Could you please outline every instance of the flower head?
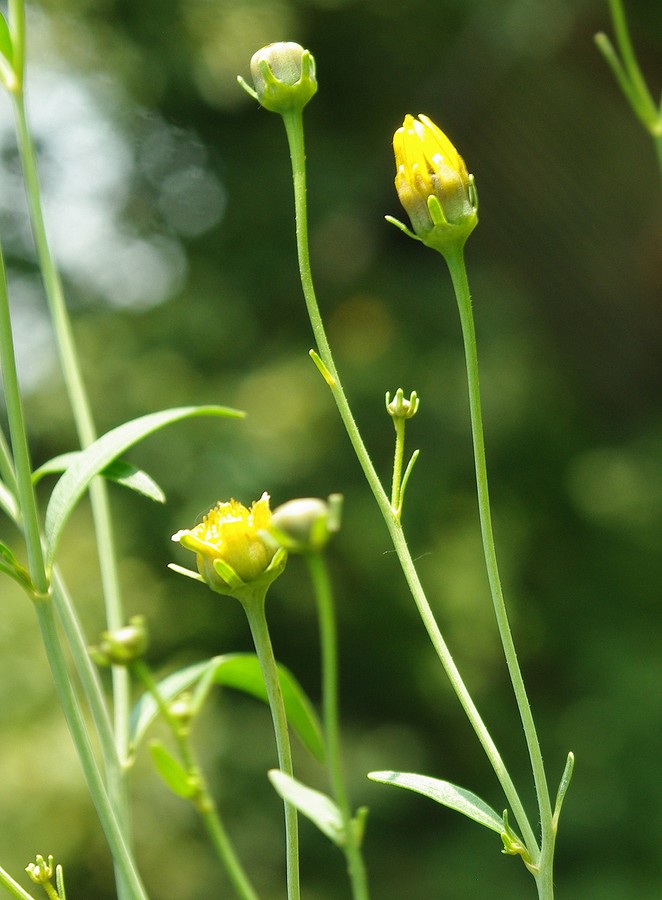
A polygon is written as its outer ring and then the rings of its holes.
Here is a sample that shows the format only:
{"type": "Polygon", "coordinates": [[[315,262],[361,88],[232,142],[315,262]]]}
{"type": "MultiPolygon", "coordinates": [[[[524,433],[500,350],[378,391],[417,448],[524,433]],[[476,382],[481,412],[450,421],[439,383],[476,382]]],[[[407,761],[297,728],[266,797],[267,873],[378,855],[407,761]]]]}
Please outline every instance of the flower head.
{"type": "Polygon", "coordinates": [[[315,94],[318,88],[315,64],[312,54],[297,43],[291,42],[276,42],[263,47],[254,54],[250,63],[250,70],[254,85],[254,90],[248,86],[244,80],[239,77],[239,82],[264,108],[277,113],[284,114],[297,109],[301,110],[315,94]]]}
{"type": "Polygon", "coordinates": [[[395,185],[400,200],[410,218],[414,234],[427,245],[443,253],[452,245],[463,244],[477,223],[477,198],[472,176],[468,172],[464,161],[444,132],[423,114],[417,119],[407,114],[402,126],[396,131],[393,139],[396,167],[395,185]]]}
{"type": "Polygon", "coordinates": [[[278,548],[268,534],[271,517],[268,494],[264,493],[249,509],[237,501],[219,502],[209,511],[200,524],[189,530],[181,530],[171,538],[196,554],[197,565],[200,578],[214,591],[241,599],[254,588],[267,587],[281,572],[284,567],[286,554],[278,548]]]}

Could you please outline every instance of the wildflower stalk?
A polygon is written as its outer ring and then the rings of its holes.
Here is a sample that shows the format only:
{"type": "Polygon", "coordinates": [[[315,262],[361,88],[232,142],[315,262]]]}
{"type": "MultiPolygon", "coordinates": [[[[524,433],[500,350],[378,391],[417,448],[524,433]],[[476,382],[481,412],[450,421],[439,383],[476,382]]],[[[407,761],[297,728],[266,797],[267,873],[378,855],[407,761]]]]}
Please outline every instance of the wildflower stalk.
{"type": "Polygon", "coordinates": [[[169,727],[177,744],[182,762],[195,787],[195,792],[190,799],[201,817],[214,848],[238,896],[244,900],[258,900],[258,896],[240,862],[228,835],[201,769],[196,759],[190,740],[190,730],[188,724],[183,725],[172,712],[162,696],[149,668],[142,658],[138,658],[131,663],[130,669],[133,674],[145,687],[153,697],[162,716],[169,727]]]}
{"type": "Polygon", "coordinates": [[[338,703],[337,633],[332,592],[328,571],[323,555],[319,552],[305,553],[305,555],[317,602],[321,648],[322,674],[323,716],[328,771],[334,799],[341,813],[345,842],[342,848],[345,854],[354,900],[368,900],[369,894],[366,871],[360,847],[361,835],[357,833],[356,824],[353,819],[344,780],[340,746],[340,733],[338,703]]]}
{"type": "Polygon", "coordinates": [[[393,509],[374,467],[352,414],[333,359],[314,290],[309,254],[306,197],[306,176],[303,125],[301,110],[293,110],[283,115],[291,157],[294,190],[298,260],[303,293],[322,365],[326,371],[326,378],[352,445],[386,524],[408,585],[424,625],[443,668],[495,772],[521,831],[530,858],[535,865],[539,858],[540,852],[536,838],[516,789],[498,750],[463,681],[434,617],[414,564],[398,514],[393,509]]]}
{"type": "MultiPolygon", "coordinates": [[[[61,280],[50,249],[45,226],[34,145],[27,118],[24,90],[25,41],[25,15],[24,0],[9,0],[9,20],[12,36],[15,82],[10,93],[13,101],[18,144],[22,165],[34,240],[54,329],[63,373],[81,446],[85,448],[95,441],[97,435],[79,363],[61,280]]],[[[90,486],[90,496],[98,550],[107,624],[109,631],[121,627],[125,619],[123,610],[116,564],[113,533],[106,487],[101,479],[95,479],[90,486]]],[[[114,751],[122,762],[128,757],[130,700],[128,674],[122,667],[113,667],[114,749],[104,748],[104,754],[108,759],[114,751]]],[[[114,809],[121,822],[126,839],[130,841],[130,821],[127,786],[123,768],[119,769],[110,784],[114,809]]],[[[120,883],[118,887],[120,898],[125,896],[124,886],[120,883]]],[[[102,742],[108,738],[108,734],[100,734],[102,742]]]]}
{"type": "MultiPolygon", "coordinates": [[[[280,770],[293,778],[293,765],[288,726],[285,708],[277,671],[277,667],[267,623],[265,609],[266,592],[264,588],[257,587],[251,596],[246,596],[240,600],[246,614],[264,680],[272,718],[280,770]]],[[[297,810],[290,802],[284,801],[286,837],[286,856],[288,900],[300,900],[298,821],[297,810]]]]}
{"type": "Polygon", "coordinates": [[[617,82],[634,113],[653,138],[659,166],[662,174],[662,104],[657,106],[648,87],[638,62],[629,31],[622,0],[608,0],[609,4],[617,50],[615,49],[607,35],[603,33],[596,34],[595,42],[610,68],[617,82]]]}
{"type": "Polygon", "coordinates": [[[0,868],[0,885],[10,894],[19,900],[35,900],[35,898],[21,887],[1,866],[0,868]]]}
{"type": "Polygon", "coordinates": [[[445,256],[455,291],[462,329],[466,365],[475,470],[482,541],[489,584],[499,633],[527,744],[537,796],[541,829],[541,857],[534,870],[541,898],[553,897],[551,875],[555,837],[550,798],[540,745],[512,636],[502,589],[498,566],[492,525],[482,418],[475,328],[462,245],[453,251],[447,250],[445,256]]]}

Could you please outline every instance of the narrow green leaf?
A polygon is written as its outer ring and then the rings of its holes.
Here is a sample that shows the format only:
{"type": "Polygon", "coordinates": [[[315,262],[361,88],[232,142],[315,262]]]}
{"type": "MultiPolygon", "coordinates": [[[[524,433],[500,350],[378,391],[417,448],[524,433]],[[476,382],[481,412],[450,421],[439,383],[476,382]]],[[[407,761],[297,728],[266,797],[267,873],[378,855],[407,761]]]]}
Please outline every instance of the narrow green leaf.
{"type": "Polygon", "coordinates": [[[571,781],[574,769],[575,758],[573,753],[569,752],[557,793],[553,817],[554,823],[557,825],[564,800],[571,781]]]}
{"type": "Polygon", "coordinates": [[[290,803],[315,824],[333,843],[342,848],[345,844],[345,833],[341,813],[337,805],[328,795],[308,787],[282,771],[273,769],[268,773],[270,781],[281,798],[290,803]]]}
{"type": "Polygon", "coordinates": [[[465,789],[442,780],[416,774],[390,771],[371,772],[367,777],[376,782],[393,785],[419,793],[432,799],[439,803],[457,811],[500,834],[504,831],[503,819],[477,795],[465,789]]]}
{"type": "MultiPolygon", "coordinates": [[[[156,482],[146,473],[124,460],[116,459],[103,469],[99,474],[107,479],[132,490],[157,502],[164,503],[166,499],[165,494],[156,482]]],[[[42,465],[34,472],[32,477],[35,484],[39,482],[45,475],[64,472],[77,461],[80,455],[80,451],[73,451],[53,458],[42,465]]]]}
{"type": "MultiPolygon", "coordinates": [[[[247,693],[267,703],[268,699],[258,659],[255,654],[241,653],[218,656],[189,666],[171,674],[159,682],[158,687],[161,697],[168,703],[184,691],[192,688],[202,679],[207,678],[215,683],[247,693]]],[[[323,761],[325,753],[322,731],[313,705],[292,673],[280,664],[278,672],[288,720],[302,742],[316,759],[323,761]]],[[[130,730],[131,745],[134,752],[140,744],[149,726],[158,716],[158,709],[153,698],[148,692],[139,698],[132,711],[130,730]]]]}
{"type": "Polygon", "coordinates": [[[18,503],[14,495],[9,489],[4,482],[0,481],[0,506],[13,521],[17,522],[20,517],[20,513],[18,503]]]}
{"type": "Polygon", "coordinates": [[[13,62],[13,46],[11,36],[7,22],[3,14],[0,11],[0,53],[12,66],[13,62]]]}
{"type": "Polygon", "coordinates": [[[172,756],[170,752],[161,744],[155,741],[150,744],[150,751],[156,770],[170,790],[179,796],[189,799],[196,793],[197,787],[182,764],[172,756]]]}
{"type": "Polygon", "coordinates": [[[78,455],[77,460],[64,473],[55,486],[46,511],[45,532],[47,548],[46,560],[49,565],[53,562],[61,532],[70,514],[94,477],[99,474],[130,447],[163,427],[186,418],[211,415],[237,418],[244,415],[239,411],[219,406],[199,406],[171,409],[149,414],[121,425],[105,434],[78,455]]]}

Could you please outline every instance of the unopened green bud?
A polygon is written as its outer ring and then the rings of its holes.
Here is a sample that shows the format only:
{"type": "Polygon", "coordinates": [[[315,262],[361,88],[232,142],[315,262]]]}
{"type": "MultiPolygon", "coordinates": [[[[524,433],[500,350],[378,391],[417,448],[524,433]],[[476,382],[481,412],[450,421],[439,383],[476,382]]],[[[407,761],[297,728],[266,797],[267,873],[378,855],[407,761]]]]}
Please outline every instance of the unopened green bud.
{"type": "Polygon", "coordinates": [[[404,389],[398,388],[392,401],[389,392],[386,393],[386,408],[390,416],[395,419],[397,418],[406,419],[412,418],[418,410],[420,402],[416,392],[412,392],[408,400],[404,398],[404,389]]]}
{"type": "Polygon", "coordinates": [[[26,871],[33,882],[37,884],[46,884],[52,880],[55,871],[54,866],[54,857],[50,853],[47,860],[40,854],[36,854],[36,863],[31,863],[26,867],[26,871]]]}
{"type": "Polygon", "coordinates": [[[294,553],[306,553],[317,552],[325,546],[333,533],[339,530],[342,499],[341,495],[335,494],[329,497],[327,502],[317,498],[302,498],[289,501],[277,508],[272,515],[271,531],[276,540],[287,550],[294,553]]]}
{"type": "Polygon", "coordinates": [[[129,664],[143,656],[148,646],[148,634],[144,616],[134,616],[129,621],[128,625],[113,631],[106,631],[102,632],[99,645],[89,648],[90,657],[99,665],[108,666],[113,665],[124,666],[129,664]]]}
{"type": "Polygon", "coordinates": [[[254,91],[239,77],[239,83],[266,109],[281,114],[304,107],[317,91],[316,71],[314,58],[310,52],[294,42],[276,42],[258,50],[253,56],[250,63],[250,70],[254,85],[254,91]]]}

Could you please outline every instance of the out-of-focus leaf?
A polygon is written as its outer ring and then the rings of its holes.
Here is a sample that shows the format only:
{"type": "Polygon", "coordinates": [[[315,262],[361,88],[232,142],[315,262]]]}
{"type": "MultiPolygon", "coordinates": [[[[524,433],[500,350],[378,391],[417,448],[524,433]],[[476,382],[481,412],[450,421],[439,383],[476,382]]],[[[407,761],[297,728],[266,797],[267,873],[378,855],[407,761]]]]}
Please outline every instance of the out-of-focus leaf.
{"type": "Polygon", "coordinates": [[[46,562],[52,564],[63,527],[76,504],[95,476],[99,474],[112,462],[124,453],[127,449],[163,427],[186,418],[205,416],[242,417],[243,413],[226,407],[216,406],[193,406],[166,410],[149,414],[121,425],[105,434],[80,453],[76,461],[64,473],[55,486],[46,511],[45,534],[47,547],[46,562]]]}
{"type": "Polygon", "coordinates": [[[8,25],[4,16],[0,11],[0,52],[11,65],[14,57],[12,40],[8,25]]]}
{"type": "Polygon", "coordinates": [[[177,795],[186,798],[192,797],[196,792],[196,786],[191,780],[185,768],[171,754],[163,745],[155,741],[150,744],[150,751],[156,770],[168,787],[177,795]]]}
{"type": "MultiPolygon", "coordinates": [[[[160,696],[168,703],[184,691],[192,688],[203,679],[250,694],[266,703],[268,699],[259,662],[255,654],[236,653],[219,656],[189,666],[171,674],[158,683],[160,696]]],[[[323,761],[325,753],[321,727],[312,704],[297,680],[288,669],[279,664],[278,673],[288,721],[306,747],[317,760],[323,761]]],[[[133,750],[137,749],[148,727],[158,717],[158,707],[150,693],[144,693],[134,706],[131,717],[131,742],[133,750]]]]}
{"type": "Polygon", "coordinates": [[[393,785],[419,793],[463,814],[488,828],[500,834],[504,831],[504,819],[500,816],[474,793],[445,781],[426,776],[410,773],[404,773],[392,771],[369,772],[368,778],[376,782],[393,785]]]}
{"type": "Polygon", "coordinates": [[[17,501],[14,495],[4,483],[0,480],[0,506],[14,522],[19,519],[19,509],[17,501]]]}
{"type": "Polygon", "coordinates": [[[282,798],[294,806],[314,823],[329,839],[339,847],[343,847],[345,843],[345,833],[340,810],[336,804],[328,795],[306,786],[287,774],[279,770],[271,770],[268,775],[275,789],[282,798]]]}
{"type": "MultiPolygon", "coordinates": [[[[164,503],[166,499],[165,494],[156,482],[146,473],[124,460],[116,459],[103,469],[99,474],[106,478],[158,502],[164,503]]],[[[80,455],[80,451],[73,451],[53,458],[42,465],[33,474],[33,480],[35,484],[46,475],[63,472],[76,462],[80,455]]]]}

